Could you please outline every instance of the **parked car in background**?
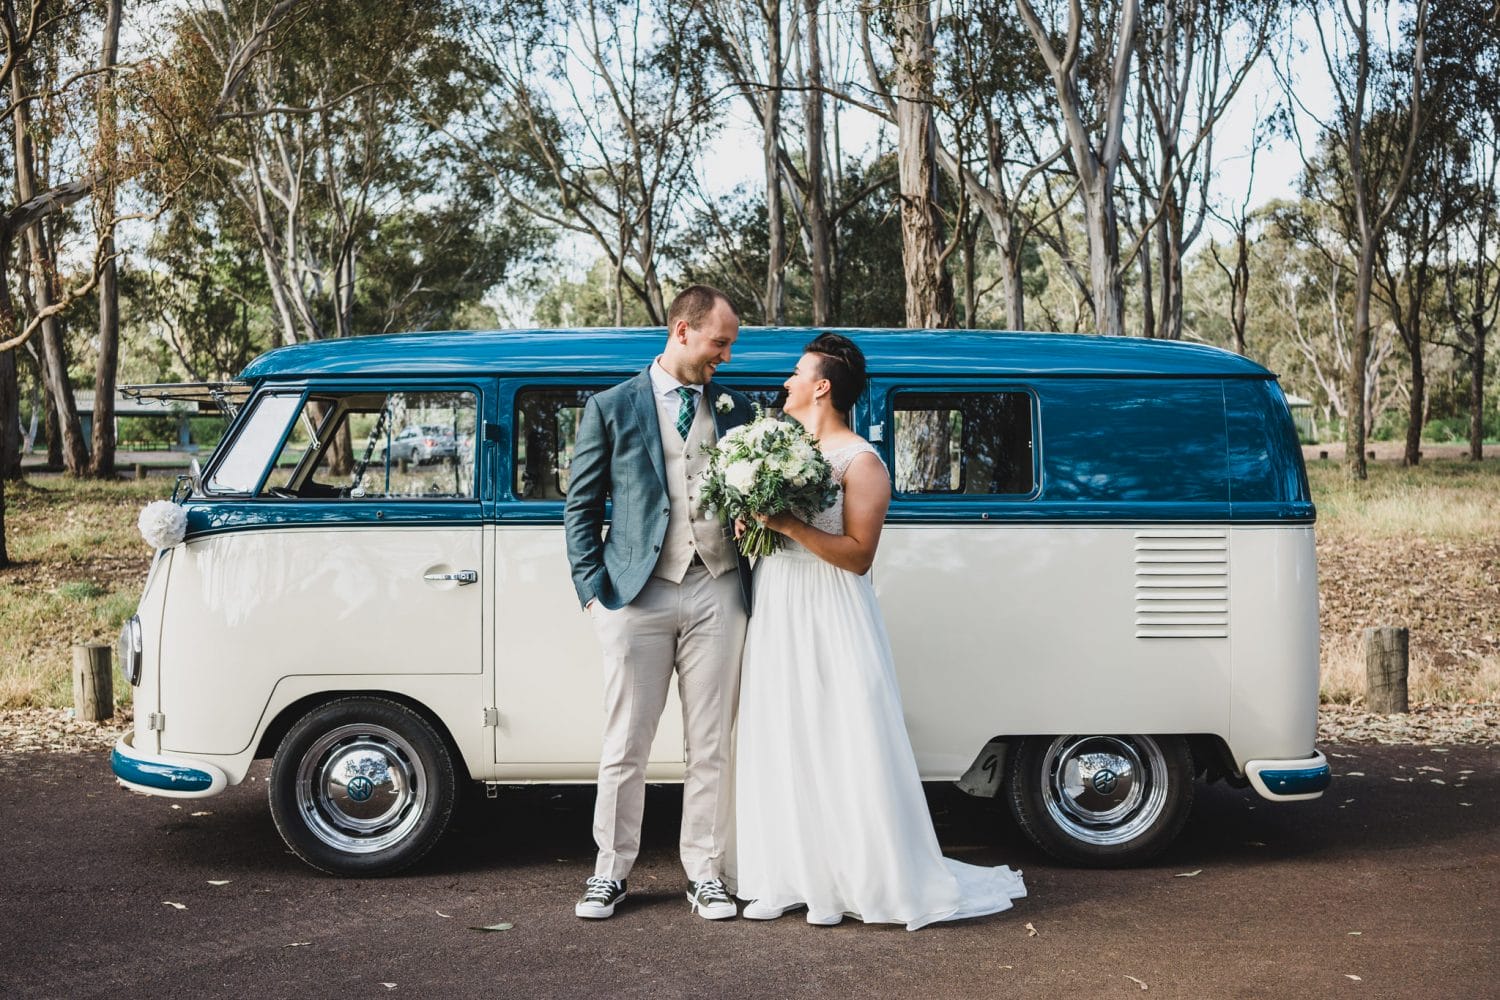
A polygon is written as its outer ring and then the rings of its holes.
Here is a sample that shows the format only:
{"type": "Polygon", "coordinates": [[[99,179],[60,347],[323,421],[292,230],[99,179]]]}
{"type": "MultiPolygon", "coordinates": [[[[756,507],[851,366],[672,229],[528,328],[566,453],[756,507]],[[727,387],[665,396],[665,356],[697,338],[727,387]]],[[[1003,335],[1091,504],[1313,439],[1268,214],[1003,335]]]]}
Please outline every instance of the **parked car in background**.
{"type": "Polygon", "coordinates": [[[407,461],[417,465],[457,456],[457,440],[450,428],[434,425],[414,425],[406,426],[389,444],[389,457],[391,461],[407,461]]]}

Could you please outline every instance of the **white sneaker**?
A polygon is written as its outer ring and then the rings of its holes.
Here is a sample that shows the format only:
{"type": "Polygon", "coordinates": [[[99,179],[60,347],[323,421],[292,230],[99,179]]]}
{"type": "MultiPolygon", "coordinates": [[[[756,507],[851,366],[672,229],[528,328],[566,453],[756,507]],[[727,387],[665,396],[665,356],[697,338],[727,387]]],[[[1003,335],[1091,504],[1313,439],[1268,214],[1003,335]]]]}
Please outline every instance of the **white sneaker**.
{"type": "Polygon", "coordinates": [[[806,922],[811,925],[818,926],[836,926],[842,922],[844,914],[840,913],[830,915],[816,914],[810,910],[806,917],[806,922]]]}
{"type": "Polygon", "coordinates": [[[618,881],[600,876],[592,876],[587,881],[585,894],[575,905],[575,915],[582,918],[597,919],[609,918],[613,915],[616,905],[626,897],[626,883],[623,879],[618,881]]]}
{"type": "Polygon", "coordinates": [[[692,883],[691,891],[687,895],[693,912],[706,919],[715,920],[734,918],[738,912],[734,902],[728,895],[720,879],[714,878],[692,883]]]}
{"type": "Polygon", "coordinates": [[[743,917],[754,920],[772,920],[780,917],[793,907],[789,906],[783,907],[777,907],[760,900],[752,900],[746,904],[742,912],[743,917]]]}

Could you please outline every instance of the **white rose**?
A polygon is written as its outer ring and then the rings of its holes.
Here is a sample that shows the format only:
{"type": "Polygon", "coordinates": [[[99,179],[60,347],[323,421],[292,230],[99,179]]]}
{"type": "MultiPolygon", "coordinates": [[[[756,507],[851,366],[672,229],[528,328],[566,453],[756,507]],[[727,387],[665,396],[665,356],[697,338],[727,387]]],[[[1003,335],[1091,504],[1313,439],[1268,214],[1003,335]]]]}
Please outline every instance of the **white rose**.
{"type": "Polygon", "coordinates": [[[746,460],[730,463],[724,472],[724,477],[727,484],[742,494],[746,494],[752,490],[761,463],[746,460]]]}

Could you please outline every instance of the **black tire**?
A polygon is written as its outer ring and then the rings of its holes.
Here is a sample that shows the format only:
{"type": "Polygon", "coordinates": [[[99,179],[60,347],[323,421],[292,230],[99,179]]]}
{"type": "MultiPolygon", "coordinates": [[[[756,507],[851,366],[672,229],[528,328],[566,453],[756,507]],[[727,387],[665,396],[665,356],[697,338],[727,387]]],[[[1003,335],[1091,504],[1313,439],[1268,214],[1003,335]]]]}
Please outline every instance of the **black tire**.
{"type": "Polygon", "coordinates": [[[429,721],[405,705],[380,697],[344,697],[311,710],[291,728],[275,753],[269,788],[270,809],[279,832],[295,854],[310,865],[328,873],[351,876],[390,875],[419,861],[436,843],[449,823],[456,795],[455,765],[442,737],[429,721]]]}
{"type": "Polygon", "coordinates": [[[1143,863],[1158,854],[1176,838],[1190,813],[1194,792],[1194,770],[1188,741],[1178,736],[1123,735],[1030,737],[1012,750],[1008,764],[1007,795],[1014,820],[1039,847],[1064,862],[1089,867],[1115,867],[1143,863]]]}

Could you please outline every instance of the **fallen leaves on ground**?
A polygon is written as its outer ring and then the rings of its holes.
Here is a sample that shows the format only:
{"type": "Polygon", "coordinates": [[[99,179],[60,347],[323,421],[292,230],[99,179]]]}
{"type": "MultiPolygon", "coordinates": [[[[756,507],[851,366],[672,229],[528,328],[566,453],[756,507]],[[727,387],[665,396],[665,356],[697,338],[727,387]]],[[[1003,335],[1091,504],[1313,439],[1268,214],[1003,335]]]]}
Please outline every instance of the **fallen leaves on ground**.
{"type": "Polygon", "coordinates": [[[1368,712],[1351,706],[1325,704],[1319,707],[1318,740],[1320,744],[1348,744],[1483,745],[1500,743],[1500,702],[1460,706],[1429,704],[1414,705],[1408,713],[1386,715],[1368,712]]]}

